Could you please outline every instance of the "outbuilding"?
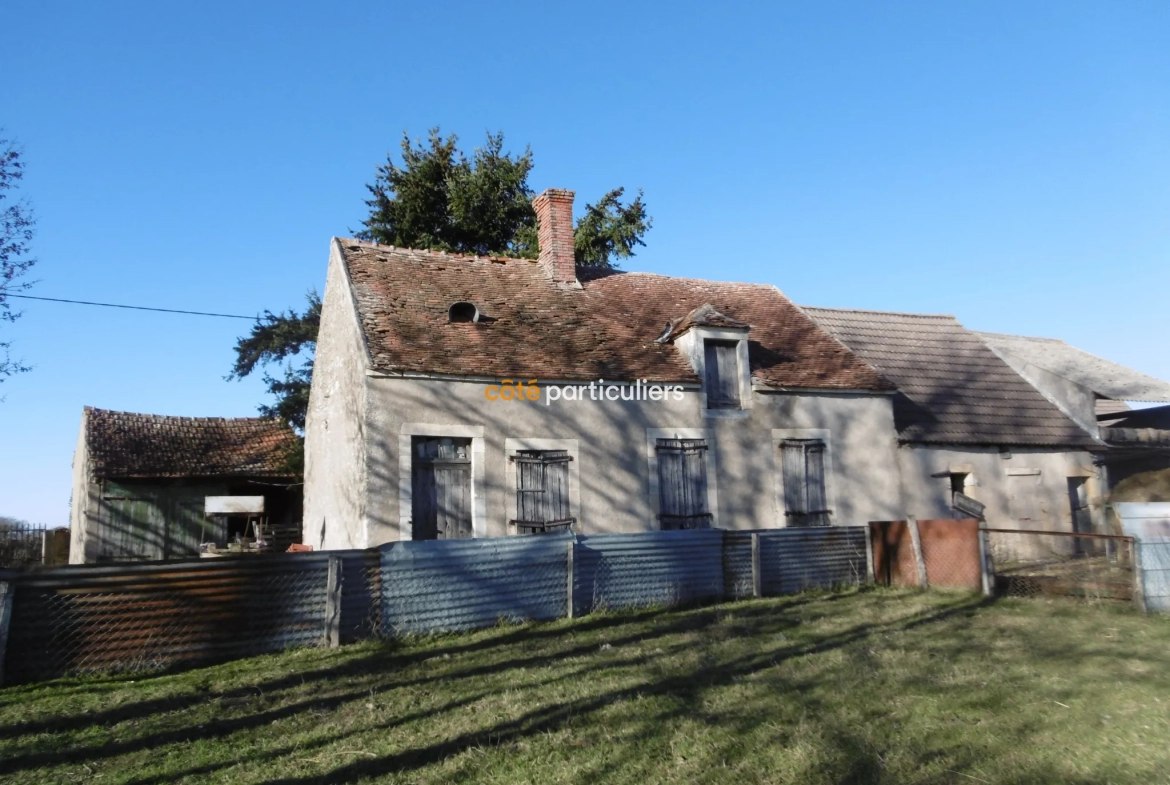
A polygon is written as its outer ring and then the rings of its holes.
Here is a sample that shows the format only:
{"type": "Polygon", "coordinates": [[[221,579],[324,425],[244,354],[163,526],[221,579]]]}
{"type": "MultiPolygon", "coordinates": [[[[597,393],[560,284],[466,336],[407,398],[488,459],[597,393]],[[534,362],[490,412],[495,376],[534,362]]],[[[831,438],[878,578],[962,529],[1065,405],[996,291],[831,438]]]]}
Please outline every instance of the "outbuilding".
{"type": "Polygon", "coordinates": [[[301,476],[296,467],[299,444],[295,433],[279,420],[254,418],[179,417],[84,408],[78,444],[74,455],[70,563],[159,560],[196,557],[207,542],[223,546],[233,539],[254,534],[258,522],[274,550],[301,540],[301,476]]]}

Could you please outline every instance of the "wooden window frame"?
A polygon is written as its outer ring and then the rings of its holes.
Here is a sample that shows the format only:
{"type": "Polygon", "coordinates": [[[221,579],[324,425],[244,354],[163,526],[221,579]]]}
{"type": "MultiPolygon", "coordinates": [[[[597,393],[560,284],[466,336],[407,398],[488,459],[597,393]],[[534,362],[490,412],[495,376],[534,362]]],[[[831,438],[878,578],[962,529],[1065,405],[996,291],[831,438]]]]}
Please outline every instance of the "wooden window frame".
{"type": "Polygon", "coordinates": [[[753,395],[748,346],[749,329],[743,328],[723,328],[696,326],[685,332],[674,341],[676,348],[687,360],[699,379],[698,389],[704,418],[711,419],[721,418],[732,419],[748,417],[753,406],[753,395]],[[706,363],[706,345],[708,341],[736,343],[739,400],[737,406],[711,406],[708,401],[706,363]]]}
{"type": "Polygon", "coordinates": [[[706,494],[706,488],[708,483],[706,453],[710,448],[705,439],[674,439],[660,438],[656,440],[655,449],[658,458],[657,467],[659,474],[659,512],[657,516],[659,528],[663,530],[676,530],[710,528],[713,517],[706,494]],[[701,477],[700,488],[690,488],[684,495],[690,497],[691,505],[702,508],[702,512],[680,513],[667,513],[662,511],[665,506],[664,489],[662,484],[663,460],[664,453],[678,453],[681,459],[682,475],[689,480],[691,472],[685,470],[688,456],[695,462],[696,474],[701,477]],[[677,525],[667,526],[668,521],[677,525]]]}
{"type": "MultiPolygon", "coordinates": [[[[412,523],[412,468],[413,464],[412,441],[413,436],[440,438],[446,437],[471,439],[471,475],[472,479],[471,496],[473,538],[487,537],[486,517],[484,425],[457,425],[433,423],[408,423],[400,424],[398,458],[399,498],[399,540],[413,540],[412,523]]],[[[364,542],[352,547],[369,547],[364,542]]],[[[369,533],[367,528],[366,536],[368,541],[369,533]]]]}
{"type": "Polygon", "coordinates": [[[738,353],[739,340],[727,340],[707,338],[702,341],[704,361],[703,370],[703,388],[706,395],[706,408],[717,409],[737,410],[742,408],[741,371],[738,353]],[[716,379],[724,385],[728,381],[733,381],[733,397],[725,398],[713,396],[720,391],[712,389],[712,382],[716,379]],[[719,373],[719,360],[720,350],[730,353],[732,362],[729,376],[719,373]],[[712,369],[712,359],[714,359],[716,368],[712,369]]]}
{"type": "Polygon", "coordinates": [[[510,437],[505,439],[504,483],[505,500],[503,524],[504,532],[509,535],[525,534],[524,528],[513,523],[519,519],[517,499],[518,476],[516,456],[524,452],[540,451],[538,452],[559,451],[567,453],[568,459],[568,488],[569,516],[572,520],[571,528],[576,532],[583,523],[580,505],[580,464],[579,443],[577,439],[535,438],[527,437],[522,438],[510,437]]]}
{"type": "Polygon", "coordinates": [[[827,446],[823,440],[790,438],[781,441],[781,470],[784,474],[785,527],[822,527],[831,525],[832,508],[828,506],[827,487],[827,446]],[[812,498],[813,484],[809,482],[813,455],[819,456],[820,471],[819,506],[812,498]],[[800,484],[798,488],[789,488],[788,457],[797,451],[799,464],[800,484]],[[795,495],[800,497],[795,505],[788,504],[795,495]]]}
{"type": "Polygon", "coordinates": [[[650,514],[647,526],[647,530],[661,530],[660,522],[661,506],[657,444],[659,439],[704,440],[707,448],[704,452],[707,487],[707,510],[711,517],[709,527],[718,528],[720,520],[718,498],[718,452],[713,431],[709,429],[691,428],[646,428],[647,480],[647,500],[650,514]]]}
{"type": "Polygon", "coordinates": [[[508,456],[508,460],[516,465],[515,477],[516,511],[528,506],[521,503],[522,494],[547,494],[549,489],[549,467],[564,465],[564,511],[570,514],[556,518],[529,519],[511,518],[508,523],[520,534],[535,534],[571,529],[576,520],[571,514],[569,486],[569,464],[574,460],[567,450],[546,450],[531,449],[518,451],[508,456]],[[524,473],[520,468],[525,464],[540,466],[540,487],[524,488],[523,483],[524,473]]]}
{"type": "Polygon", "coordinates": [[[830,429],[773,429],[771,434],[774,484],[774,497],[775,513],[778,527],[786,527],[790,525],[792,516],[788,516],[785,500],[785,485],[782,446],[785,441],[820,441],[824,446],[824,496],[829,525],[839,525],[835,519],[838,508],[835,495],[836,489],[834,445],[830,429]]]}

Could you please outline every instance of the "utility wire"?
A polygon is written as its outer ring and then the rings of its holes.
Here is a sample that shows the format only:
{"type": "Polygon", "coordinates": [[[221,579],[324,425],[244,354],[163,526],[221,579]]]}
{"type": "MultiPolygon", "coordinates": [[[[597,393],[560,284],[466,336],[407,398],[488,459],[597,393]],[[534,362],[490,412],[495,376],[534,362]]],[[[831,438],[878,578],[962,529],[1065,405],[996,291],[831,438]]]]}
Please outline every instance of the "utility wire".
{"type": "Polygon", "coordinates": [[[258,321],[259,317],[255,316],[248,316],[169,309],[106,303],[83,301],[15,294],[3,294],[5,298],[16,298],[85,305],[159,312],[214,317],[244,319],[251,321],[258,321]]]}

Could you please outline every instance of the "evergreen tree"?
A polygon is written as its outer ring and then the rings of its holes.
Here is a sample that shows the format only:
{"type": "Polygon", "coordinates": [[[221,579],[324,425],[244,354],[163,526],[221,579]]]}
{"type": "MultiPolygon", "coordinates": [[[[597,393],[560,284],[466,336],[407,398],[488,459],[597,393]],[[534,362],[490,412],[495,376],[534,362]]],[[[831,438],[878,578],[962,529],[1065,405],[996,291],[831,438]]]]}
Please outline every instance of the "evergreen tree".
{"type": "MultiPolygon", "coordinates": [[[[389,155],[385,164],[377,168],[374,184],[368,184],[370,213],[357,237],[387,245],[461,253],[535,258],[538,253],[536,218],[531,202],[535,194],[527,183],[534,159],[528,148],[518,157],[504,151],[503,133],[488,134],[485,145],[466,157],[458,148],[455,134],[444,138],[437,127],[429,132],[426,144],[403,137],[401,166],[389,155]]],[[[276,404],[258,407],[262,415],[280,417],[299,431],[304,429],[321,301],[314,291],[303,314],[292,310],[282,314],[265,313],[249,334],[236,343],[237,360],[229,379],[240,379],[260,368],[299,358],[298,366],[286,362],[281,377],[272,376],[265,369],[264,380],[276,404]]],[[[623,187],[607,192],[596,204],[587,204],[575,228],[576,263],[587,266],[614,267],[617,260],[631,257],[653,221],[645,210],[641,192],[627,204],[622,203],[623,187]]]]}
{"type": "Polygon", "coordinates": [[[274,405],[261,405],[258,410],[262,416],[280,418],[298,431],[303,431],[307,410],[315,347],[320,322],[321,299],[315,290],[306,295],[308,305],[302,314],[291,309],[281,315],[266,311],[253,327],[249,335],[238,339],[235,347],[236,361],[228,379],[241,379],[249,375],[259,367],[264,368],[263,380],[275,401],[274,405]],[[281,377],[269,374],[268,367],[285,361],[281,377]],[[299,364],[293,365],[290,358],[298,358],[299,364]]]}
{"type": "MultiPolygon", "coordinates": [[[[458,148],[456,135],[443,136],[437,128],[430,130],[426,144],[404,137],[401,143],[402,165],[398,165],[391,156],[377,171],[374,183],[367,186],[372,198],[366,202],[371,211],[358,238],[389,245],[483,255],[535,257],[539,251],[536,236],[536,217],[531,204],[534,193],[527,181],[534,162],[529,147],[518,157],[504,151],[503,133],[487,134],[486,143],[468,158],[458,148]]],[[[578,265],[613,267],[617,259],[630,258],[653,222],[645,208],[641,191],[628,205],[622,203],[623,187],[608,191],[596,204],[587,204],[574,232],[578,265]]]]}

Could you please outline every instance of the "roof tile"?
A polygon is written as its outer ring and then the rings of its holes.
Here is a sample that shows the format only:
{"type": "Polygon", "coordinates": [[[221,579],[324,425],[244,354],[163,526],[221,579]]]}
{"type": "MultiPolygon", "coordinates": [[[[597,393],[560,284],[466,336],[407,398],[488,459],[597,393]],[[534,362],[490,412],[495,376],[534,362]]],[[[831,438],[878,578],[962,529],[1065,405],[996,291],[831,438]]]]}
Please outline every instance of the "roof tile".
{"type": "Polygon", "coordinates": [[[296,444],[297,436],[280,420],[256,418],[203,418],[154,415],[114,411],[85,407],[85,438],[94,476],[100,478],[251,477],[289,478],[296,474],[287,468],[288,453],[296,444]]]}
{"type": "Polygon", "coordinates": [[[535,260],[463,256],[338,240],[352,285],[373,368],[388,373],[408,372],[556,380],[645,380],[653,382],[698,382],[693,370],[672,345],[655,343],[667,322],[674,322],[707,304],[726,317],[750,324],[749,355],[753,376],[775,387],[890,390],[892,385],[813,322],[773,286],[718,282],[609,270],[578,270],[582,288],[558,287],[535,260]],[[474,303],[485,319],[478,323],[448,323],[448,307],[462,301],[474,303]]]}
{"type": "Polygon", "coordinates": [[[1053,446],[1087,448],[1102,446],[990,350],[978,335],[966,329],[952,316],[915,314],[805,307],[805,312],[899,387],[894,400],[895,426],[901,439],[908,442],[1016,446],[1053,446]]]}

